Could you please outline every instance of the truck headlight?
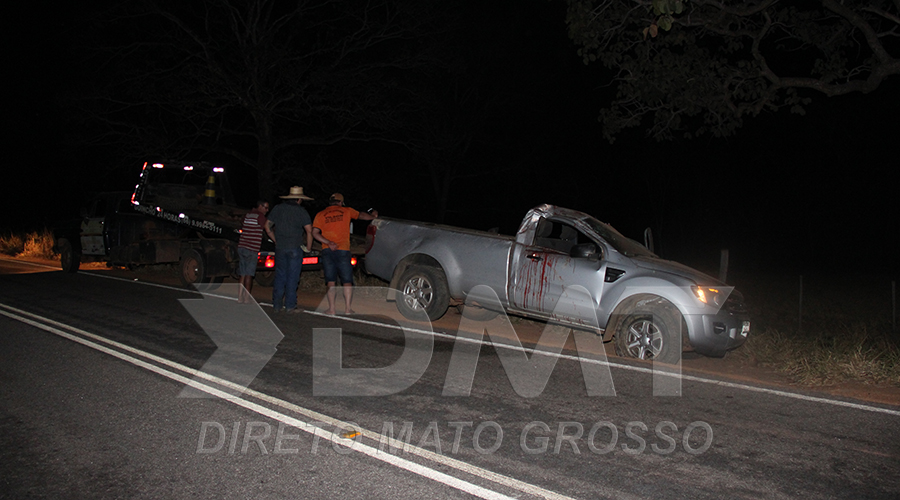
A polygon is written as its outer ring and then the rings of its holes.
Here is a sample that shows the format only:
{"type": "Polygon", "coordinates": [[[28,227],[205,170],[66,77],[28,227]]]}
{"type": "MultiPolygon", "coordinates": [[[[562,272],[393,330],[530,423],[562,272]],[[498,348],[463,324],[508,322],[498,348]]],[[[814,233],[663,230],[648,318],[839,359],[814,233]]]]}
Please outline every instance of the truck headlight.
{"type": "Polygon", "coordinates": [[[691,286],[692,290],[694,294],[702,303],[712,305],[721,306],[723,303],[725,298],[718,288],[698,286],[691,286]]]}

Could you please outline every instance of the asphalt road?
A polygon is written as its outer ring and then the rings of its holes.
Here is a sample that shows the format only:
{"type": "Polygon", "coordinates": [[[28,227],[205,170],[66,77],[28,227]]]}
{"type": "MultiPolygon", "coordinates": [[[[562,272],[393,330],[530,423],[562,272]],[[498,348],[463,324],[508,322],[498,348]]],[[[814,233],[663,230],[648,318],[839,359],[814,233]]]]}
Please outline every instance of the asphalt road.
{"type": "Polygon", "coordinates": [[[227,286],[207,295],[90,272],[72,274],[3,260],[0,271],[0,498],[44,497],[61,498],[249,498],[900,498],[900,408],[769,389],[693,376],[683,377],[677,394],[643,364],[580,362],[573,354],[532,356],[525,364],[523,351],[473,341],[454,343],[454,333],[399,329],[387,308],[380,317],[366,310],[367,300],[360,298],[357,317],[331,317],[313,312],[273,316],[270,307],[238,306],[227,286]],[[220,333],[233,330],[244,336],[237,341],[220,333]]]}

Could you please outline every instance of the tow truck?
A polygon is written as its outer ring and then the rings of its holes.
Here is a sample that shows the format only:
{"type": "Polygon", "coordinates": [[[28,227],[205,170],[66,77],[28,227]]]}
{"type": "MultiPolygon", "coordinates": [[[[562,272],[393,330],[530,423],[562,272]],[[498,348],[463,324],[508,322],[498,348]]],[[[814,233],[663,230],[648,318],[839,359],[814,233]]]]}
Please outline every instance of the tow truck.
{"type": "MultiPolygon", "coordinates": [[[[236,205],[225,167],[208,162],[162,161],[148,161],[143,164],[138,182],[133,192],[110,192],[97,194],[78,219],[62,225],[55,230],[55,250],[60,254],[61,268],[67,272],[77,272],[81,262],[106,262],[108,266],[136,267],[157,264],[177,264],[181,281],[185,286],[220,283],[228,276],[237,277],[239,259],[237,249],[243,218],[250,210],[236,205]]],[[[271,286],[274,280],[275,248],[272,241],[265,236],[259,253],[256,281],[260,286],[271,286]]],[[[317,250],[303,258],[303,271],[321,269],[317,250]]]]}

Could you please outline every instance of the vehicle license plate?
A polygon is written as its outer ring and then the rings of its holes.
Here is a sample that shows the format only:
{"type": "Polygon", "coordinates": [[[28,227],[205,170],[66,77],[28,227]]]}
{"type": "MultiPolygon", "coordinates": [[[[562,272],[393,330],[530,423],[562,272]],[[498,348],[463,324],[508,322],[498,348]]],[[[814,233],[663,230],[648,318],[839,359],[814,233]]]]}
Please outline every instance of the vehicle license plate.
{"type": "Polygon", "coordinates": [[[750,321],[743,321],[742,331],[741,332],[741,336],[746,337],[748,336],[750,329],[750,321]]]}

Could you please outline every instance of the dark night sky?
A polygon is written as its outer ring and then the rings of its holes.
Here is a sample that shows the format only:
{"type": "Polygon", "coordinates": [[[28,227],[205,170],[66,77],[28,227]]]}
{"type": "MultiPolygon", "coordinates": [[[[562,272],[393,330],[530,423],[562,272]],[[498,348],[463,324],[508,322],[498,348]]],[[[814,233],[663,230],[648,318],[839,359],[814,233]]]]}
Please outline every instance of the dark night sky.
{"type": "MultiPolygon", "coordinates": [[[[471,153],[474,163],[504,166],[503,173],[454,185],[448,222],[479,228],[499,226],[508,233],[528,207],[547,202],[587,211],[638,240],[644,227],[653,226],[660,254],[692,264],[717,262],[720,247],[731,249],[733,265],[751,270],[774,266],[795,270],[849,266],[897,273],[900,215],[897,149],[900,136],[900,79],[894,77],[873,94],[816,99],[804,117],[782,113],[748,121],[736,136],[726,139],[699,138],[689,142],[657,143],[634,130],[610,146],[601,136],[596,116],[603,97],[596,77],[600,68],[584,67],[566,36],[563,2],[506,0],[475,3],[470,14],[475,32],[486,33],[478,42],[488,57],[483,78],[508,91],[509,101],[490,121],[489,131],[471,153]]],[[[79,210],[71,206],[72,195],[104,182],[86,158],[62,146],[66,126],[56,115],[55,97],[67,89],[64,34],[69,13],[39,8],[7,32],[6,75],[15,77],[17,92],[7,96],[5,138],[8,162],[2,173],[4,219],[0,231],[43,226],[79,210]]],[[[383,214],[428,220],[431,189],[425,176],[407,179],[402,185],[388,175],[397,151],[385,146],[338,145],[330,156],[369,189],[348,194],[360,208],[378,207],[383,214]]]]}

